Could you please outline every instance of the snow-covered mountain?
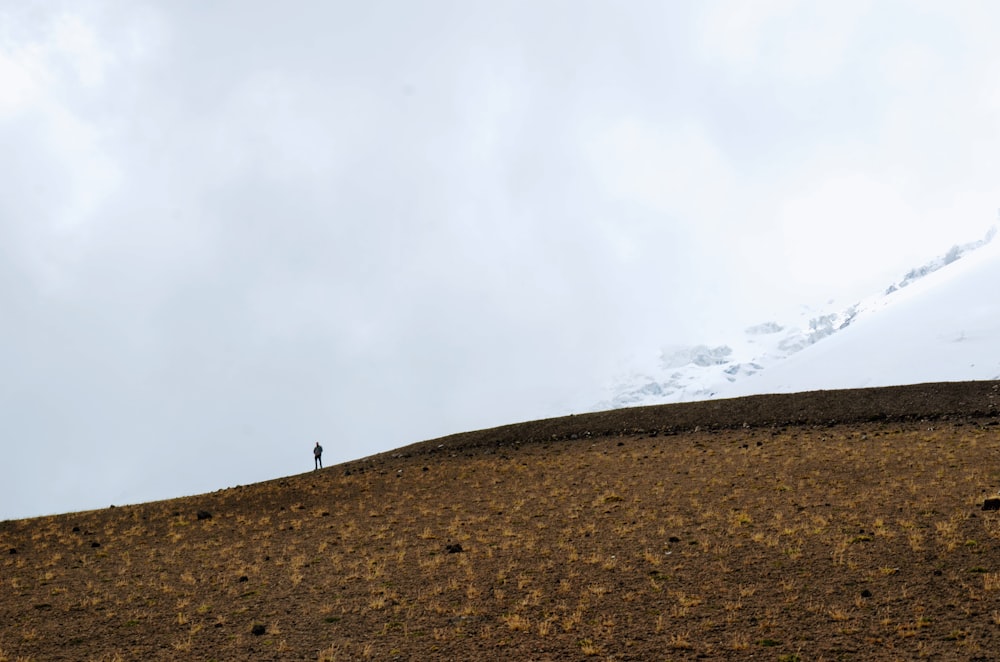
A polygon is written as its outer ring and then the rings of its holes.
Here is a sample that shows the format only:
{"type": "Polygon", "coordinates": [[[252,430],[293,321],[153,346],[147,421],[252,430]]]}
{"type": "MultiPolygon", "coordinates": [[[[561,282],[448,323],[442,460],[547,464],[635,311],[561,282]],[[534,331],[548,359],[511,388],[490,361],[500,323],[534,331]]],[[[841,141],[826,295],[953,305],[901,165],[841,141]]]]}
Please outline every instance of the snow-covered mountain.
{"type": "Polygon", "coordinates": [[[748,328],[727,344],[664,347],[655,365],[628,373],[609,388],[609,398],[597,406],[604,409],[767,393],[919,383],[1000,378],[1000,298],[993,293],[1000,283],[1000,242],[993,242],[996,226],[982,240],[952,247],[948,252],[911,271],[879,293],[846,307],[833,309],[803,309],[798,318],[788,321],[767,321],[748,328]]]}

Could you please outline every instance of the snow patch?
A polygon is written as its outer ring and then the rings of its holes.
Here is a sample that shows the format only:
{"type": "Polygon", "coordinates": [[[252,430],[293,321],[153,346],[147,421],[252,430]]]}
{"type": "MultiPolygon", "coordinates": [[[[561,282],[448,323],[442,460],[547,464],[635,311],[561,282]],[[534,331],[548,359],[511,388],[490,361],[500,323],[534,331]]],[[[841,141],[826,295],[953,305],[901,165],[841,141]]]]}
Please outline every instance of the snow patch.
{"type": "Polygon", "coordinates": [[[767,321],[746,328],[742,334],[723,345],[670,346],[661,350],[657,360],[647,360],[620,377],[605,391],[610,395],[594,407],[600,409],[678,402],[761,393],[979,379],[1000,378],[1000,303],[991,293],[1000,279],[1000,249],[991,243],[998,230],[994,225],[982,240],[954,246],[942,255],[910,271],[879,294],[840,309],[829,302],[821,309],[803,308],[795,320],[767,321]]]}

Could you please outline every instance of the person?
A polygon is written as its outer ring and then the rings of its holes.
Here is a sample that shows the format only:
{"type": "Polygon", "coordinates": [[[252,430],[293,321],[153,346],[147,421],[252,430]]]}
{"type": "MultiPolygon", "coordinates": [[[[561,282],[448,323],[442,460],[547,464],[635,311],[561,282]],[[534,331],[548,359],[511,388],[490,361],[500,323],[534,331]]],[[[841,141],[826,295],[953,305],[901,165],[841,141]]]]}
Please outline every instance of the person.
{"type": "Polygon", "coordinates": [[[314,470],[322,468],[322,462],[321,458],[323,450],[319,442],[316,442],[314,449],[314,461],[315,465],[314,470]]]}

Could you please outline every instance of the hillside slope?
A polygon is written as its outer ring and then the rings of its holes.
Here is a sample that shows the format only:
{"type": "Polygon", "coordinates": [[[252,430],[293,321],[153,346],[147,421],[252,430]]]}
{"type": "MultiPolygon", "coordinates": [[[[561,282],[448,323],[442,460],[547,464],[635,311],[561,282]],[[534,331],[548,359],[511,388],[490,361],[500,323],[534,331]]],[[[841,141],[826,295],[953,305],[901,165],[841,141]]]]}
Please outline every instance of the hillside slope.
{"type": "Polygon", "coordinates": [[[1000,641],[1000,511],[982,509],[1000,485],[1000,382],[977,382],[769,396],[622,410],[525,423],[446,437],[314,472],[182,499],[0,523],[0,660],[485,660],[810,659],[993,659],[1000,641]]]}

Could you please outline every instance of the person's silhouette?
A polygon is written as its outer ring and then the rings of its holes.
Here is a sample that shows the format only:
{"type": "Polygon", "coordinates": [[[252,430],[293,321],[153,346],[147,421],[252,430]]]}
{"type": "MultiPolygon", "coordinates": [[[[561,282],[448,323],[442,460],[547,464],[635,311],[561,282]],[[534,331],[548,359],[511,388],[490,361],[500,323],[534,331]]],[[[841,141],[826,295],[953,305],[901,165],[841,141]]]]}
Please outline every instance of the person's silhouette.
{"type": "Polygon", "coordinates": [[[314,448],[314,470],[322,468],[322,460],[321,458],[323,450],[321,445],[317,441],[314,448]]]}

